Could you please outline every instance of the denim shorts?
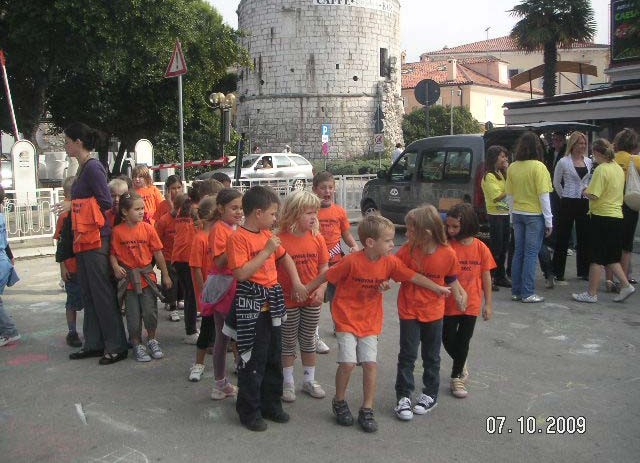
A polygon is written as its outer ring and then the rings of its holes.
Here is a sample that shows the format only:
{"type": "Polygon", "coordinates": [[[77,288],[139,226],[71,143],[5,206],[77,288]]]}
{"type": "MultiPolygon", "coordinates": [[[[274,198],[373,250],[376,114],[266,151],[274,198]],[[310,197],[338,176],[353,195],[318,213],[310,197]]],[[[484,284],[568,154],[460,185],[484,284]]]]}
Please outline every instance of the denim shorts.
{"type": "Polygon", "coordinates": [[[374,335],[363,337],[358,337],[351,333],[345,332],[337,332],[336,335],[338,343],[338,354],[337,363],[352,363],[377,362],[377,351],[378,337],[374,335]]]}
{"type": "Polygon", "coordinates": [[[67,297],[65,306],[66,310],[79,311],[83,310],[83,304],[81,294],[81,288],[79,283],[77,280],[77,274],[70,274],[69,281],[65,282],[65,289],[67,297]]]}

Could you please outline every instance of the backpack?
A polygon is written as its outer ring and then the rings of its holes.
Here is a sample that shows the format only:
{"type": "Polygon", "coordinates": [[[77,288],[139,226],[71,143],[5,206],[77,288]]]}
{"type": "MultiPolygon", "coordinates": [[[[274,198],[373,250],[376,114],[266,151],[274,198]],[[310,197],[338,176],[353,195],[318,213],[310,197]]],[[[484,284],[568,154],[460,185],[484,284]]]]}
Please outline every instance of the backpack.
{"type": "Polygon", "coordinates": [[[640,176],[637,171],[634,164],[632,154],[627,169],[627,176],[625,184],[624,203],[631,209],[635,211],[640,211],[640,176]]]}

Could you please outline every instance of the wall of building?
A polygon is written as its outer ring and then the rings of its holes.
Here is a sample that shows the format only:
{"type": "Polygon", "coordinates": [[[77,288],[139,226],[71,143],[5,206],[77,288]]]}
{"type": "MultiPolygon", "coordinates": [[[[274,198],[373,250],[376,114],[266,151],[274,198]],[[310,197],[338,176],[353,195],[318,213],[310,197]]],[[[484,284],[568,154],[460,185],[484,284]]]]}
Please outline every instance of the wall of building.
{"type": "Polygon", "coordinates": [[[400,94],[400,28],[398,0],[359,0],[357,4],[343,0],[242,0],[238,6],[239,29],[245,33],[242,43],[249,51],[254,67],[239,69],[237,128],[251,138],[252,143],[261,145],[262,151],[281,150],[286,143],[295,151],[314,159],[321,156],[321,124],[331,124],[329,152],[330,157],[346,157],[366,154],[372,149],[376,106],[381,105],[385,114],[385,138],[393,143],[402,142],[401,124],[402,110],[400,94]],[[380,77],[380,49],[385,49],[392,65],[389,77],[380,77]]]}

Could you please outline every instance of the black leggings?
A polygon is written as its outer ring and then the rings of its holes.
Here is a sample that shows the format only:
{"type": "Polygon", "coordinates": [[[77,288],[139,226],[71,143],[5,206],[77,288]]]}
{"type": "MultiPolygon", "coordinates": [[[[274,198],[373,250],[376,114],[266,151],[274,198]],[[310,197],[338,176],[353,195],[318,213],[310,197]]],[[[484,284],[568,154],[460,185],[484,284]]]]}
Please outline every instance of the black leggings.
{"type": "Polygon", "coordinates": [[[173,265],[177,273],[179,280],[184,292],[184,320],[186,333],[188,336],[197,332],[196,322],[197,320],[197,307],[195,297],[195,293],[192,280],[190,265],[186,262],[174,262],[173,265]]]}
{"type": "Polygon", "coordinates": [[[469,315],[456,315],[454,316],[444,316],[443,321],[443,331],[442,340],[444,348],[453,360],[453,364],[451,378],[456,378],[461,376],[468,354],[470,342],[473,335],[475,325],[477,317],[469,315]]]}

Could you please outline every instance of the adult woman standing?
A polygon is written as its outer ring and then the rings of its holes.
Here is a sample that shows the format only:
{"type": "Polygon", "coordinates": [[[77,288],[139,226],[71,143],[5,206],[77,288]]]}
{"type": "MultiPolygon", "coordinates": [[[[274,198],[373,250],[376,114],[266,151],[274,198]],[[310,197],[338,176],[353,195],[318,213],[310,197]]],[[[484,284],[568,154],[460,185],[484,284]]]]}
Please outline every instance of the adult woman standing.
{"type": "Polygon", "coordinates": [[[589,282],[587,292],[572,294],[573,299],[579,302],[597,303],[597,291],[602,273],[602,266],[606,266],[619,280],[622,286],[619,293],[613,300],[617,302],[623,301],[636,290],[629,282],[620,264],[622,249],[623,223],[622,208],[624,185],[624,174],[622,169],[614,160],[615,155],[611,145],[607,140],[599,139],[593,142],[592,148],[594,160],[598,165],[594,170],[590,184],[583,192],[589,199],[590,227],[590,245],[591,261],[589,269],[589,282]]]}
{"type": "Polygon", "coordinates": [[[506,173],[509,164],[507,150],[501,146],[495,145],[487,148],[485,163],[486,172],[482,180],[481,185],[484,194],[490,232],[490,249],[497,266],[492,272],[493,285],[511,288],[511,282],[506,274],[505,268],[506,258],[509,247],[510,230],[509,211],[505,193],[506,173]]]}
{"type": "Polygon", "coordinates": [[[576,131],[571,134],[567,146],[566,155],[558,161],[555,168],[553,180],[553,186],[560,199],[558,214],[556,218],[556,241],[553,256],[553,272],[556,278],[556,284],[565,284],[565,272],[567,251],[574,223],[576,228],[576,252],[577,276],[587,280],[589,271],[588,244],[588,216],[589,200],[582,196],[582,192],[588,185],[592,168],[592,161],[586,156],[588,143],[585,134],[576,131]]]}
{"type": "Polygon", "coordinates": [[[76,179],[71,190],[71,201],[65,200],[57,210],[71,210],[74,238],[74,252],[77,258],[79,279],[85,311],[83,325],[85,340],[82,349],[69,355],[69,359],[80,359],[92,357],[102,357],[99,362],[102,365],[114,363],[127,357],[127,345],[122,318],[119,312],[115,288],[111,281],[109,262],[109,252],[111,229],[103,214],[111,208],[112,202],[107,182],[106,170],[100,162],[90,156],[90,151],[94,149],[100,137],[99,132],[82,123],[73,123],[65,129],[65,149],[68,155],[77,159],[79,167],[76,179]]]}
{"type": "Polygon", "coordinates": [[[543,302],[544,298],[535,294],[535,278],[537,257],[544,237],[550,235],[552,228],[552,217],[549,194],[552,190],[550,175],[546,167],[542,162],[543,156],[542,144],[538,136],[532,132],[526,132],[519,138],[515,151],[515,161],[508,168],[505,189],[512,216],[515,246],[512,268],[512,300],[528,303],[543,302]]]}

